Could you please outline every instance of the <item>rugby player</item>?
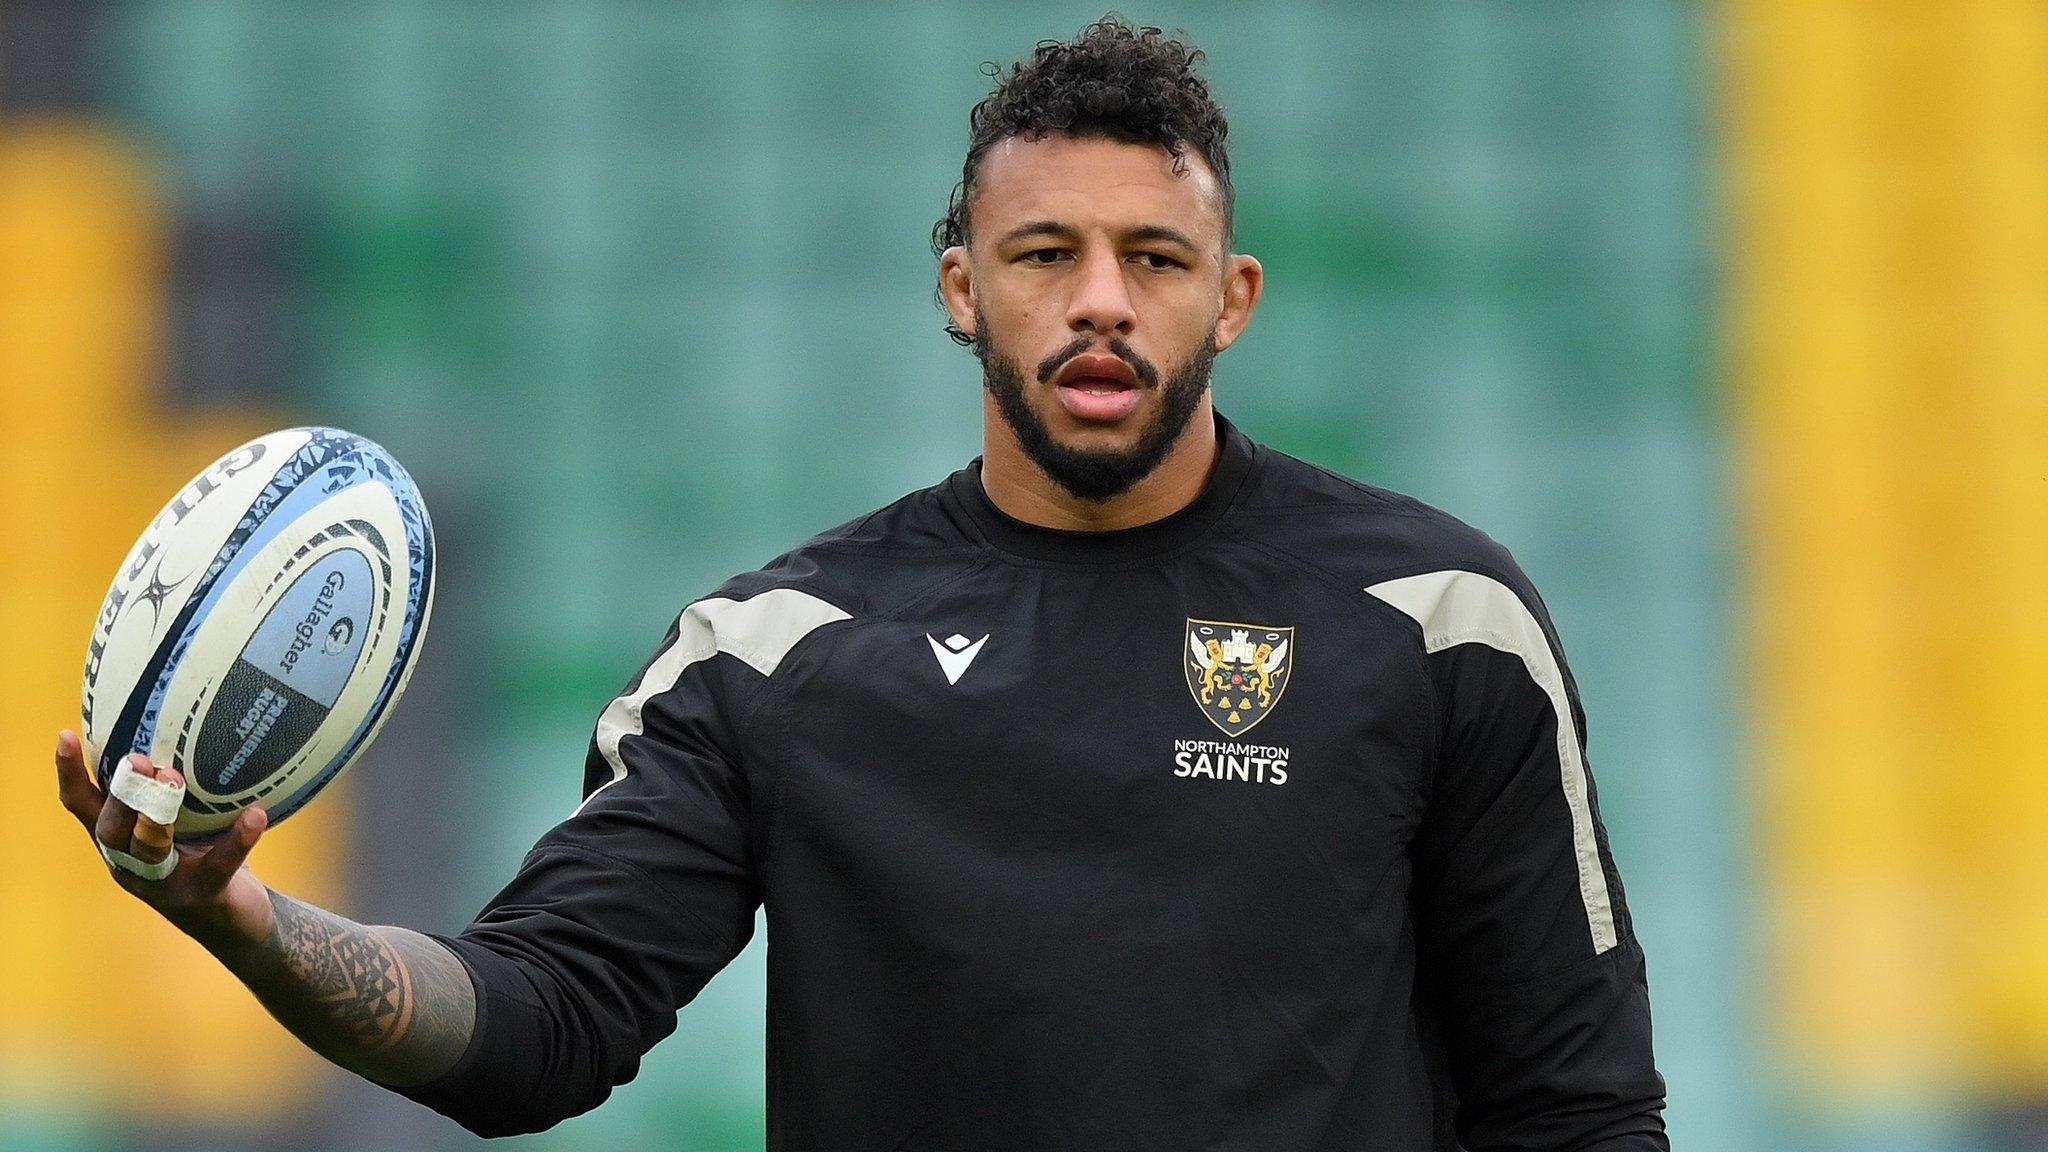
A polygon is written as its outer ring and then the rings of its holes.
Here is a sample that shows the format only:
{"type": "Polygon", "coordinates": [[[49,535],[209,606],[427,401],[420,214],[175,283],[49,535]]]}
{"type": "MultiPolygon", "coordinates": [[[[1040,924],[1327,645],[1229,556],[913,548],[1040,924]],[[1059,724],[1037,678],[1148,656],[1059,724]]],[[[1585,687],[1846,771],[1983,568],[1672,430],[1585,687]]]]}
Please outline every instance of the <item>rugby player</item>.
{"type": "Polygon", "coordinates": [[[597,718],[578,806],[546,834],[472,924],[452,935],[359,923],[265,887],[246,863],[266,824],[257,808],[202,852],[96,790],[70,732],[57,750],[62,801],[104,845],[146,860],[186,855],[167,879],[114,878],[210,950],[290,1029],[324,1057],[489,1135],[536,1131],[597,1106],[676,1025],[676,1012],[749,942],[761,907],[768,926],[768,1145],[775,1149],[1665,1150],[1642,955],[1598,814],[1577,693],[1543,602],[1507,552],[1484,534],[1415,499],[1334,474],[1256,443],[1213,408],[1209,367],[1246,331],[1262,294],[1260,263],[1235,251],[1226,123],[1185,43],[1110,18],[1009,68],[973,114],[963,177],[935,234],[939,298],[984,382],[984,454],[948,478],[814,539],[684,606],[651,658],[597,718]]]}

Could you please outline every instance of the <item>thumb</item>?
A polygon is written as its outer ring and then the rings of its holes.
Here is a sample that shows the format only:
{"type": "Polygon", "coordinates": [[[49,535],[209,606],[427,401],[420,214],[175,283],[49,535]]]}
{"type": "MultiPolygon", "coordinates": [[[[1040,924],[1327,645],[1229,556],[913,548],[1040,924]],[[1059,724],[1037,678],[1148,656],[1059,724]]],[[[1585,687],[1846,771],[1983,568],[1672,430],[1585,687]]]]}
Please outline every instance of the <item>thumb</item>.
{"type": "Polygon", "coordinates": [[[267,813],[263,808],[252,806],[239,813],[227,832],[220,836],[197,861],[195,874],[213,887],[225,885],[241,867],[267,827],[267,813]]]}

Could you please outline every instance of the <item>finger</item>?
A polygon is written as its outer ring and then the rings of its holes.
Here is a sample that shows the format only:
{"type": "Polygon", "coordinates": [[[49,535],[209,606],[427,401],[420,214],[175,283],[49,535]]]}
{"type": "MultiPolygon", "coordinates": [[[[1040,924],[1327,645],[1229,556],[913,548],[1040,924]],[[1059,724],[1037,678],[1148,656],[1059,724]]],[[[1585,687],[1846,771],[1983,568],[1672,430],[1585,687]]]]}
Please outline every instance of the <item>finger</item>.
{"type": "Polygon", "coordinates": [[[55,759],[60,800],[67,811],[77,818],[89,833],[94,830],[104,799],[94,782],[85,761],[82,743],[74,733],[66,730],[59,733],[55,759]]]}
{"type": "Polygon", "coordinates": [[[239,813],[230,828],[214,842],[198,860],[197,875],[207,882],[224,885],[245,862],[251,850],[267,828],[267,813],[263,808],[253,806],[239,813]]]}
{"type": "MultiPolygon", "coordinates": [[[[161,862],[175,851],[173,827],[158,823],[145,813],[137,812],[132,833],[134,846],[125,850],[131,855],[152,864],[161,862]]],[[[156,778],[168,784],[182,784],[181,778],[175,769],[167,767],[159,771],[156,778]]]]}
{"type": "MultiPolygon", "coordinates": [[[[130,806],[116,797],[108,795],[98,818],[95,831],[96,837],[103,846],[127,853],[132,842],[136,813],[130,806]]],[[[156,775],[155,769],[142,753],[132,753],[129,758],[139,773],[152,778],[156,775]]]]}

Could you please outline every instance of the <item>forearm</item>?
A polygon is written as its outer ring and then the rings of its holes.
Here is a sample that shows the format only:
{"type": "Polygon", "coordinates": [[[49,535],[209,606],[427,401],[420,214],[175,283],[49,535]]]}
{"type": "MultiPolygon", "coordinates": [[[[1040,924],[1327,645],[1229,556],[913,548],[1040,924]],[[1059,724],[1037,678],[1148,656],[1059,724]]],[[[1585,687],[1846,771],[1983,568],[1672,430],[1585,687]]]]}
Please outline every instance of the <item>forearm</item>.
{"type": "Polygon", "coordinates": [[[475,992],[465,966],[444,946],[422,934],[398,927],[361,924],[271,890],[273,928],[259,944],[227,944],[200,939],[246,985],[279,1022],[322,1057],[378,1083],[402,1087],[428,1083],[450,1069],[468,1044],[475,1022],[475,992]]]}

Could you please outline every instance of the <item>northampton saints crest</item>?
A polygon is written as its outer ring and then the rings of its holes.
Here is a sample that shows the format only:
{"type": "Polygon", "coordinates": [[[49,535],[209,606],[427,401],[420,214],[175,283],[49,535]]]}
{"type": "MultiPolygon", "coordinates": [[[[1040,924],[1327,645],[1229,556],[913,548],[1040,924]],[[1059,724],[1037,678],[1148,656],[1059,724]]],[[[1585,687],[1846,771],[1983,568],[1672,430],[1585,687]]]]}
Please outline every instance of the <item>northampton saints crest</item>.
{"type": "Polygon", "coordinates": [[[1279,700],[1291,675],[1294,628],[1189,619],[1182,659],[1190,691],[1206,716],[1231,738],[1241,735],[1267,716],[1279,700]]]}

